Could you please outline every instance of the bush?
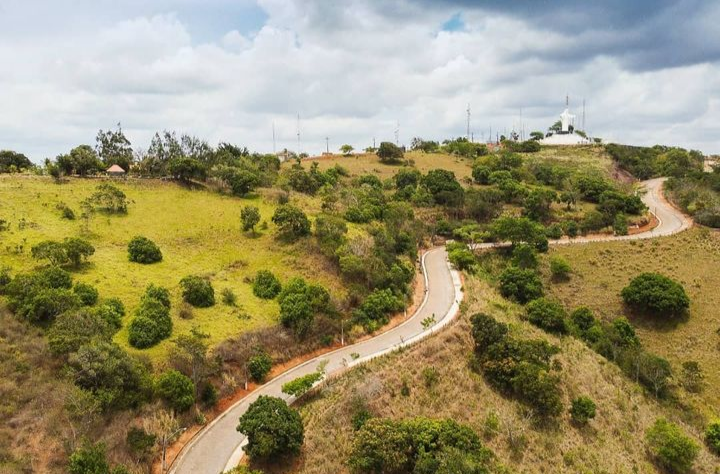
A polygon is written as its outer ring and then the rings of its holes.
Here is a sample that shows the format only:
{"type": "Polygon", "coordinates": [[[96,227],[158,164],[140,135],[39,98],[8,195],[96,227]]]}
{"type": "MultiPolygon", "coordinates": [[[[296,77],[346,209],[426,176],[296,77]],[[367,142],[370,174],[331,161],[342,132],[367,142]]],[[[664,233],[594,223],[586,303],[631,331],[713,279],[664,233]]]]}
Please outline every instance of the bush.
{"type": "Polygon", "coordinates": [[[263,382],[270,371],[272,367],[272,359],[265,351],[258,351],[258,353],[248,359],[247,366],[248,371],[252,380],[259,383],[263,382]]]}
{"type": "Polygon", "coordinates": [[[628,224],[627,217],[623,214],[616,214],[613,224],[613,228],[615,235],[621,236],[628,235],[628,224]]]}
{"type": "Polygon", "coordinates": [[[461,248],[454,248],[448,252],[448,258],[451,263],[459,270],[469,270],[474,266],[476,262],[476,258],[474,254],[466,245],[461,248]]]}
{"type": "Polygon", "coordinates": [[[217,403],[219,398],[218,389],[211,383],[207,383],[204,387],[201,394],[201,401],[205,407],[214,407],[217,403]]]}
{"type": "Polygon", "coordinates": [[[172,331],[172,320],[170,317],[170,307],[169,294],[166,289],[151,284],[146,288],[146,292],[141,299],[140,305],[136,311],[135,317],[129,326],[129,342],[131,346],[141,349],[148,348],[169,337],[172,331]]]}
{"type": "Polygon", "coordinates": [[[562,238],[563,234],[563,229],[561,225],[557,223],[555,223],[548,226],[545,231],[547,239],[557,240],[562,238]]]}
{"type": "Polygon", "coordinates": [[[706,442],[711,451],[712,451],[716,454],[720,455],[720,419],[716,419],[708,424],[707,428],[705,432],[705,436],[706,442]]]}
{"type": "Polygon", "coordinates": [[[179,412],[187,411],[195,402],[195,386],[191,379],[176,370],[169,370],[162,374],[158,379],[156,383],[156,391],[159,397],[163,399],[168,405],[172,409],[179,412]]]}
{"type": "Polygon", "coordinates": [[[281,237],[290,241],[294,241],[311,233],[311,225],[309,220],[303,211],[293,205],[285,204],[277,208],[272,218],[272,222],[278,226],[281,237]]]}
{"type": "Polygon", "coordinates": [[[586,307],[579,307],[572,312],[570,316],[573,325],[577,330],[579,335],[584,339],[590,329],[597,325],[597,322],[591,310],[586,307]]]}
{"type": "Polygon", "coordinates": [[[128,256],[130,261],[133,262],[145,264],[155,263],[161,261],[163,257],[159,247],[152,241],[142,236],[135,236],[128,244],[128,256]]]}
{"type": "Polygon", "coordinates": [[[353,319],[358,323],[363,325],[367,331],[372,331],[388,323],[388,315],[396,311],[402,310],[404,305],[403,299],[394,294],[391,289],[376,290],[369,294],[357,310],[353,314],[353,319]]]}
{"type": "Polygon", "coordinates": [[[94,340],[101,340],[106,342],[110,342],[116,329],[108,324],[104,319],[93,312],[86,310],[79,310],[64,313],[59,316],[48,331],[48,345],[52,353],[60,355],[76,352],[80,347],[94,340]]]}
{"type": "Polygon", "coordinates": [[[550,259],[550,268],[551,274],[553,279],[558,280],[567,280],[571,272],[571,268],[569,263],[563,257],[559,256],[552,256],[550,259]]]}
{"type": "Polygon", "coordinates": [[[304,429],[302,420],[298,412],[290,408],[282,399],[268,396],[260,396],[239,419],[237,430],[247,436],[248,444],[245,450],[252,460],[267,459],[298,454],[304,440],[304,429]]]}
{"type": "Polygon", "coordinates": [[[676,316],[684,312],[689,306],[690,301],[683,287],[672,279],[657,273],[643,273],[634,278],[627,287],[623,288],[621,295],[625,303],[641,311],[652,312],[662,316],[676,316]]]}
{"type": "Polygon", "coordinates": [[[150,456],[157,439],[156,435],[147,432],[141,428],[135,427],[131,427],[128,431],[126,437],[126,443],[131,453],[137,458],[141,460],[147,460],[150,456]]]}
{"type": "Polygon", "coordinates": [[[73,286],[73,291],[78,298],[81,305],[86,306],[92,306],[96,304],[98,300],[99,295],[98,290],[91,285],[82,282],[78,282],[73,286]]]}
{"type": "Polygon", "coordinates": [[[482,313],[477,313],[471,317],[472,329],[472,335],[475,342],[475,351],[479,353],[483,353],[492,345],[504,340],[508,333],[508,327],[505,323],[498,322],[490,316],[482,313]]]}
{"type": "Polygon", "coordinates": [[[224,305],[229,306],[237,306],[237,297],[233,290],[229,288],[224,288],[221,293],[222,301],[224,305]]]}
{"type": "Polygon", "coordinates": [[[499,278],[500,282],[500,291],[503,296],[514,300],[522,304],[524,304],[543,295],[542,283],[538,275],[534,270],[528,269],[522,269],[512,266],[502,272],[499,278]]]}
{"type": "Polygon", "coordinates": [[[520,243],[513,248],[512,255],[512,264],[519,268],[526,269],[537,268],[538,264],[537,254],[533,246],[524,243],[520,243]]]}
{"type": "Polygon", "coordinates": [[[398,163],[402,160],[404,155],[403,150],[394,144],[390,142],[381,142],[377,152],[377,155],[382,163],[386,163],[391,164],[398,163]]]}
{"type": "Polygon", "coordinates": [[[660,464],[672,472],[681,473],[690,471],[700,449],[692,439],[685,435],[679,427],[663,418],[659,418],[646,434],[646,440],[652,453],[660,464]]]}
{"type": "Polygon", "coordinates": [[[253,294],[258,297],[264,299],[273,299],[279,294],[282,289],[280,281],[272,272],[265,270],[259,270],[257,273],[253,282],[253,294]]]}
{"type": "Polygon", "coordinates": [[[255,226],[259,223],[260,219],[260,213],[258,208],[254,206],[245,206],[241,211],[242,230],[247,232],[248,231],[254,231],[255,226]]]}
{"type": "Polygon", "coordinates": [[[190,275],[183,278],[180,282],[182,289],[183,300],[193,306],[201,308],[210,307],[215,304],[215,297],[214,290],[211,283],[207,280],[195,275],[190,275]]]}
{"type": "Polygon", "coordinates": [[[159,302],[169,310],[171,306],[170,293],[166,288],[150,283],[146,288],[145,292],[141,300],[142,303],[146,300],[151,299],[155,300],[159,302]]]}
{"type": "Polygon", "coordinates": [[[570,411],[571,416],[574,421],[581,424],[585,424],[596,416],[596,406],[593,400],[586,396],[582,396],[572,400],[572,405],[570,411]]]}
{"type": "Polygon", "coordinates": [[[104,443],[93,444],[85,443],[74,450],[69,459],[68,470],[69,474],[110,474],[110,468],[106,456],[106,448],[104,443]]]}
{"type": "Polygon", "coordinates": [[[282,392],[299,398],[309,391],[313,386],[323,378],[323,372],[317,371],[312,373],[299,377],[287,383],[283,384],[281,388],[282,392]]]}
{"type": "Polygon", "coordinates": [[[533,324],[549,332],[562,334],[567,333],[566,313],[561,304],[556,301],[545,298],[540,298],[532,301],[527,305],[526,309],[528,320],[533,324]]]}
{"type": "Polygon", "coordinates": [[[563,230],[568,237],[573,238],[577,236],[579,232],[579,227],[576,221],[569,220],[562,223],[563,230]]]}
{"type": "Polygon", "coordinates": [[[330,301],[330,296],[326,289],[321,286],[312,284],[308,284],[301,278],[293,278],[286,285],[278,296],[278,301],[280,304],[280,321],[284,326],[293,330],[298,337],[304,337],[312,325],[316,313],[326,313],[334,311],[330,301]]]}

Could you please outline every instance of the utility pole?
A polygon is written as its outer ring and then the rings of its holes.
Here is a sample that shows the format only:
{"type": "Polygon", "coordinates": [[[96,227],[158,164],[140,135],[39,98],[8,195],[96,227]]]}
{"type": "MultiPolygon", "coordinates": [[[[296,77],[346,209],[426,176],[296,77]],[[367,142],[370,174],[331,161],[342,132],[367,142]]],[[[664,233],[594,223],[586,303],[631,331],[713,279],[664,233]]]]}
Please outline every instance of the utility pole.
{"type": "Polygon", "coordinates": [[[300,148],[301,148],[300,133],[300,115],[298,112],[297,117],[297,150],[298,158],[301,153],[300,148]]]}
{"type": "Polygon", "coordinates": [[[469,103],[468,102],[467,111],[467,127],[466,136],[467,140],[471,140],[470,124],[471,118],[471,108],[469,103]]]}
{"type": "Polygon", "coordinates": [[[520,140],[523,141],[524,141],[524,128],[522,112],[522,106],[520,109],[520,140]]]}
{"type": "Polygon", "coordinates": [[[377,138],[373,137],[373,149],[376,149],[376,139],[377,138]]]}
{"type": "Polygon", "coordinates": [[[330,154],[329,153],[329,137],[324,138],[326,139],[326,153],[330,154]]]}
{"type": "Polygon", "coordinates": [[[169,440],[173,439],[176,434],[184,432],[187,428],[182,427],[169,434],[163,432],[161,441],[162,447],[162,456],[161,469],[163,474],[167,472],[166,457],[167,443],[168,445],[169,440]]]}
{"type": "Polygon", "coordinates": [[[397,121],[397,125],[395,131],[395,136],[396,146],[400,147],[399,146],[399,138],[400,126],[399,121],[397,121]]]}

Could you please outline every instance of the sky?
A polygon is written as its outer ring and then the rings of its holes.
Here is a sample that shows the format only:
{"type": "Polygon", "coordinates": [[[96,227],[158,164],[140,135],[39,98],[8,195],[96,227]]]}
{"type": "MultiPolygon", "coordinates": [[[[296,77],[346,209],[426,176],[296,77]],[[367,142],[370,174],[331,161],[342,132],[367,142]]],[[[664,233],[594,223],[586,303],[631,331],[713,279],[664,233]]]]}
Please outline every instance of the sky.
{"type": "Polygon", "coordinates": [[[146,149],[154,133],[165,129],[198,136],[214,144],[225,141],[263,152],[298,148],[297,134],[299,113],[300,151],[316,154],[348,143],[359,149],[398,137],[401,144],[409,144],[413,137],[439,140],[466,135],[468,105],[471,111],[470,130],[476,142],[513,130],[546,130],[563,110],[567,96],[580,125],[585,100],[585,130],[609,142],[643,145],[676,145],[720,154],[720,2],[709,0],[601,0],[593,1],[477,0],[0,0],[0,148],[21,151],[37,162],[85,143],[94,145],[97,131],[121,125],[135,148],[146,149]]]}

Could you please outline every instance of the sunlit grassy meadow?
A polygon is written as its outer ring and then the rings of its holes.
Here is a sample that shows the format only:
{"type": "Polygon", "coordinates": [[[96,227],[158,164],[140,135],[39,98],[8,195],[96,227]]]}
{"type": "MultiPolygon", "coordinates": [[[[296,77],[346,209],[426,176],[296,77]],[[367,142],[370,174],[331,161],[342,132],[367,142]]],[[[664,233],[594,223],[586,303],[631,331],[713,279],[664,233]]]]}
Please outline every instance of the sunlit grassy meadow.
{"type": "MultiPolygon", "coordinates": [[[[96,285],[102,297],[119,297],[128,310],[123,329],[114,337],[118,343],[128,348],[127,325],[146,285],[153,283],[167,287],[173,295],[173,336],[189,332],[194,326],[209,334],[212,345],[242,331],[274,324],[280,312],[277,303],[256,298],[247,279],[261,269],[272,270],[284,281],[296,275],[326,285],[335,297],[344,298],[344,290],[334,271],[324,268],[325,261],[314,253],[314,244],[307,240],[292,245],[277,241],[271,219],[276,204],[270,195],[242,199],[204,190],[191,190],[170,182],[130,180],[117,183],[130,199],[128,215],[97,215],[90,221],[88,234],[83,233],[79,203],[94,191],[99,180],[72,179],[62,184],[56,184],[48,178],[7,176],[0,179],[0,218],[10,222],[10,231],[0,232],[0,259],[16,273],[43,264],[30,257],[30,247],[43,240],[59,240],[71,236],[84,236],[94,245],[96,252],[80,270],[73,272],[75,279],[96,285]],[[210,277],[215,288],[217,305],[206,309],[193,309],[193,319],[182,319],[177,315],[181,304],[179,280],[188,273],[210,277]],[[127,243],[134,235],[144,235],[157,243],[163,252],[163,261],[152,266],[128,262],[127,243]],[[255,235],[242,232],[240,226],[240,209],[249,203],[260,208],[261,222],[255,235]],[[233,289],[238,298],[238,307],[223,306],[220,293],[225,288],[233,289]],[[75,220],[63,220],[55,205],[64,201],[79,217],[75,220]],[[259,229],[267,221],[267,230],[259,229]]],[[[310,214],[319,210],[319,204],[307,197],[293,194],[292,201],[302,201],[301,206],[310,214]]],[[[141,352],[156,360],[165,354],[171,342],[165,341],[155,347],[141,352]]]]}

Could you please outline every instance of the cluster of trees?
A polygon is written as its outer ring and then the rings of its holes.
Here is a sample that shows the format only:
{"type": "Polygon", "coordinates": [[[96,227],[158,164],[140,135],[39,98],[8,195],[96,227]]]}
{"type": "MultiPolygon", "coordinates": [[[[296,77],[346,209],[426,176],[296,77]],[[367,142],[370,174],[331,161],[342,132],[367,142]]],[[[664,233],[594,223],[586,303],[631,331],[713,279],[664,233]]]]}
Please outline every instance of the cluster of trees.
{"type": "Polygon", "coordinates": [[[683,177],[669,179],[665,184],[665,188],[669,193],[673,201],[687,213],[692,215],[696,223],[715,228],[720,227],[720,168],[716,168],[710,173],[695,172],[683,177]]]}
{"type": "Polygon", "coordinates": [[[325,186],[331,188],[335,186],[340,178],[348,176],[348,171],[340,165],[336,165],[325,171],[320,171],[318,162],[312,162],[309,172],[305,170],[300,159],[297,159],[282,175],[281,187],[286,184],[290,188],[296,191],[310,195],[314,195],[325,186]]]}
{"type": "Polygon", "coordinates": [[[0,150],[0,173],[13,173],[31,169],[35,167],[33,164],[24,154],[9,150],[0,150]]]}
{"type": "Polygon", "coordinates": [[[362,473],[373,472],[391,474],[411,473],[434,474],[457,472],[487,473],[494,464],[494,455],[488,448],[484,447],[478,436],[469,426],[458,423],[450,419],[431,419],[419,417],[411,419],[397,421],[383,418],[373,418],[365,421],[356,433],[348,463],[354,473],[362,473]]]}
{"type": "Polygon", "coordinates": [[[79,267],[81,263],[94,254],[95,249],[88,241],[81,238],[70,237],[65,239],[61,242],[47,240],[34,245],[31,249],[31,253],[32,257],[38,260],[45,260],[51,265],[58,266],[71,265],[75,267],[79,267]]]}
{"type": "Polygon", "coordinates": [[[508,326],[485,314],[479,313],[472,316],[472,334],[475,345],[476,364],[491,384],[506,393],[512,394],[535,410],[539,416],[549,418],[560,416],[562,409],[562,403],[558,376],[552,373],[551,364],[552,357],[559,352],[558,348],[538,339],[530,340],[522,340],[510,335],[508,326]]]}
{"type": "Polygon", "coordinates": [[[694,150],[688,151],[684,149],[657,145],[653,147],[641,147],[613,144],[607,144],[605,148],[612,158],[616,161],[625,169],[639,179],[646,179],[663,176],[680,178],[703,170],[704,157],[701,152],[694,150]]]}

